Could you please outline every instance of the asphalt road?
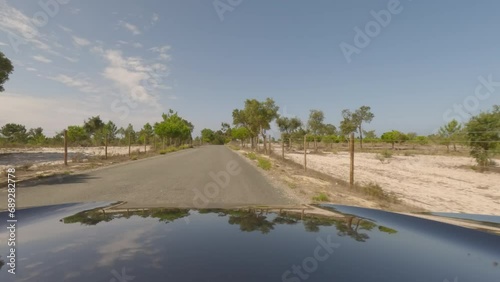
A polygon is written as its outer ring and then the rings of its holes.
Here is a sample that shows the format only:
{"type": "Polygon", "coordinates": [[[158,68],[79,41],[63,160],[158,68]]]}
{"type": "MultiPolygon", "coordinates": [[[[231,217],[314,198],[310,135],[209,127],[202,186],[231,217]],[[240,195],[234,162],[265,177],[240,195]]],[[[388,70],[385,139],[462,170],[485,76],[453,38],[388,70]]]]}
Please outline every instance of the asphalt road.
{"type": "MultiPolygon", "coordinates": [[[[65,203],[103,201],[126,201],[128,207],[181,207],[200,208],[229,207],[253,205],[291,205],[296,204],[281,194],[279,189],[270,184],[260,171],[250,164],[239,155],[224,146],[206,146],[104,168],[93,171],[47,180],[42,184],[26,185],[19,184],[16,195],[17,208],[65,203]]],[[[7,208],[6,189],[1,189],[0,194],[0,209],[7,208]]]]}

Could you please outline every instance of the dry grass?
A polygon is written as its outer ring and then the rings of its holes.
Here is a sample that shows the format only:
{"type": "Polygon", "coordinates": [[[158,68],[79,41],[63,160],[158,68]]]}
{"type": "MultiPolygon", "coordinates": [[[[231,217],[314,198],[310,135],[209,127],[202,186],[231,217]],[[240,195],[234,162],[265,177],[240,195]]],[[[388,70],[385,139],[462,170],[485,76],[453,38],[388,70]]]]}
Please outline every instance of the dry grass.
{"type": "Polygon", "coordinates": [[[313,197],[312,198],[313,201],[320,202],[327,202],[329,201],[329,197],[324,193],[319,193],[319,194],[313,197]]]}
{"type": "Polygon", "coordinates": [[[386,202],[391,203],[400,203],[400,201],[393,193],[389,193],[383,190],[381,186],[379,184],[372,182],[371,182],[367,184],[358,184],[356,183],[353,188],[360,192],[361,193],[369,197],[386,202]]]}

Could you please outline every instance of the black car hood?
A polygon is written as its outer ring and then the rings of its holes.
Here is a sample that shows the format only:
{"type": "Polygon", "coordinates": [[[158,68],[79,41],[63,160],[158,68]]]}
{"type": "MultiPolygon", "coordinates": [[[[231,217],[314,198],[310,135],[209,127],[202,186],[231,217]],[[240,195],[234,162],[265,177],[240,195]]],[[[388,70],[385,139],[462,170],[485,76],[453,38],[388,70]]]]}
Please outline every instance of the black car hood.
{"type": "Polygon", "coordinates": [[[135,281],[378,281],[396,281],[477,282],[500,281],[500,236],[479,231],[414,217],[375,210],[343,206],[325,205],[320,207],[324,213],[312,214],[308,211],[271,209],[205,210],[175,209],[101,209],[110,203],[91,203],[87,204],[72,204],[26,209],[17,212],[16,275],[9,274],[6,222],[7,213],[0,213],[0,254],[4,263],[0,271],[0,281],[112,281],[116,282],[135,281]]]}

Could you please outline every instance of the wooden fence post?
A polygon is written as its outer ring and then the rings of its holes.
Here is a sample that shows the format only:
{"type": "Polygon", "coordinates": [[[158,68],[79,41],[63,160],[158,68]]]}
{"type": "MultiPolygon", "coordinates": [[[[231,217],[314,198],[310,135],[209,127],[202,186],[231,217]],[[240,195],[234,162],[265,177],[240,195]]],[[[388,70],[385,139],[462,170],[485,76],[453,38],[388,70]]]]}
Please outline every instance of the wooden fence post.
{"type": "Polygon", "coordinates": [[[306,145],[307,139],[307,135],[304,135],[304,171],[307,171],[307,150],[306,145]]]}
{"type": "Polygon", "coordinates": [[[68,144],[67,131],[65,128],[64,133],[64,165],[67,166],[68,164],[67,165],[68,153],[68,144]]]}
{"type": "Polygon", "coordinates": [[[129,131],[128,146],[128,154],[130,158],[131,155],[131,134],[129,131]]]}
{"type": "Polygon", "coordinates": [[[350,136],[350,145],[349,149],[350,153],[350,187],[352,188],[354,185],[354,142],[354,133],[351,133],[350,136]]]}
{"type": "Polygon", "coordinates": [[[107,155],[108,141],[108,134],[106,134],[105,139],[105,159],[107,159],[107,155]]]}

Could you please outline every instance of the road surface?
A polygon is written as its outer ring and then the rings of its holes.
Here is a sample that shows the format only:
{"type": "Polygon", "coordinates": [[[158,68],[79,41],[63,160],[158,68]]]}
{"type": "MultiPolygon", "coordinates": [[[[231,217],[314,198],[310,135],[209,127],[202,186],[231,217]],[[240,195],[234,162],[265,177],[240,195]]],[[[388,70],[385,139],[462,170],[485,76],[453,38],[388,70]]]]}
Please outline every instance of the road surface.
{"type": "MultiPolygon", "coordinates": [[[[206,146],[198,148],[186,150],[91,171],[48,180],[40,184],[19,184],[16,197],[18,208],[34,206],[79,202],[102,201],[126,201],[128,207],[181,207],[198,208],[231,207],[251,205],[293,205],[297,204],[282,194],[281,190],[273,186],[259,170],[245,160],[241,156],[224,146],[206,146]]],[[[3,188],[0,192],[1,198],[0,209],[5,209],[7,205],[7,190],[3,188]]]]}

